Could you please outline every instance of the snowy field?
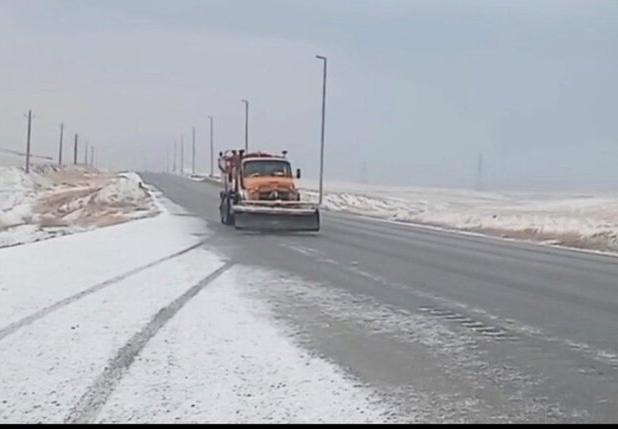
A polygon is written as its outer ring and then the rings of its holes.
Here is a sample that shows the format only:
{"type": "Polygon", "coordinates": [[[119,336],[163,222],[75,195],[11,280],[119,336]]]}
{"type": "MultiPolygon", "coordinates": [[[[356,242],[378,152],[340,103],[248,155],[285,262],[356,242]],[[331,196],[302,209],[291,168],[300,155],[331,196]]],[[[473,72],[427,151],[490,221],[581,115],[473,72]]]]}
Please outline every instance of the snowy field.
{"type": "MultiPolygon", "coordinates": [[[[113,422],[376,422],[385,420],[386,411],[376,402],[372,390],[359,384],[338,366],[312,354],[295,343],[288,327],[273,317],[267,301],[250,296],[245,267],[237,266],[205,248],[210,236],[205,223],[162,197],[151,189],[159,215],[18,246],[0,248],[0,418],[2,423],[113,422]]],[[[32,197],[26,190],[20,200],[30,205],[32,197]]],[[[30,181],[22,187],[32,190],[30,181]]]]}
{"type": "MultiPolygon", "coordinates": [[[[325,186],[324,208],[331,211],[346,212],[388,220],[413,223],[494,235],[517,239],[540,241],[549,244],[608,251],[618,251],[618,194],[588,193],[551,193],[491,192],[457,189],[381,186],[328,182],[325,186]]],[[[317,200],[316,184],[304,181],[303,185],[306,200],[317,200]]]]}
{"type": "Polygon", "coordinates": [[[35,165],[31,173],[26,175],[21,167],[0,167],[0,247],[14,245],[87,230],[94,228],[121,223],[131,219],[153,215],[157,211],[137,175],[133,174],[113,174],[93,169],[87,169],[80,167],[67,167],[60,169],[51,165],[35,165]]]}

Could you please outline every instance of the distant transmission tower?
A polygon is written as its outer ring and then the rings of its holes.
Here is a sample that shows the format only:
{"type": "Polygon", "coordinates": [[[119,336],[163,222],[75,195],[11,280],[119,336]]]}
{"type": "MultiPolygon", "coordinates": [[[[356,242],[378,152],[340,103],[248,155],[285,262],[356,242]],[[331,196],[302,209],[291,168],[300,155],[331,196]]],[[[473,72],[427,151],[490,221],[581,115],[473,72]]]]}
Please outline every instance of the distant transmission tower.
{"type": "Polygon", "coordinates": [[[483,154],[479,152],[478,159],[477,170],[476,189],[478,190],[482,190],[483,188],[483,154]]]}
{"type": "Polygon", "coordinates": [[[367,184],[368,180],[367,175],[367,165],[366,161],[363,161],[361,168],[361,183],[366,184],[367,184]]]}

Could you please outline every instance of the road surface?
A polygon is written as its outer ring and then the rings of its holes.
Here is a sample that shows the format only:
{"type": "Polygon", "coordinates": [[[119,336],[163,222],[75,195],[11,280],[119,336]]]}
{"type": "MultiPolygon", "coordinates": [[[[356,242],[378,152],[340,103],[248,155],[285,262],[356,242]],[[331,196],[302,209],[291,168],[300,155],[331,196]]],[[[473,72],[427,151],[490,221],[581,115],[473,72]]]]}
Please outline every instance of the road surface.
{"type": "Polygon", "coordinates": [[[367,384],[373,386],[402,414],[428,421],[618,422],[618,258],[416,227],[333,213],[322,213],[322,231],[317,234],[269,234],[240,232],[219,223],[217,205],[219,189],[214,185],[162,174],[143,174],[144,180],[161,190],[168,198],[207,221],[211,232],[207,246],[237,264],[253,267],[258,272],[277,272],[281,280],[255,291],[277,302],[278,316],[304,333],[298,337],[303,346],[336,363],[367,384]]]}

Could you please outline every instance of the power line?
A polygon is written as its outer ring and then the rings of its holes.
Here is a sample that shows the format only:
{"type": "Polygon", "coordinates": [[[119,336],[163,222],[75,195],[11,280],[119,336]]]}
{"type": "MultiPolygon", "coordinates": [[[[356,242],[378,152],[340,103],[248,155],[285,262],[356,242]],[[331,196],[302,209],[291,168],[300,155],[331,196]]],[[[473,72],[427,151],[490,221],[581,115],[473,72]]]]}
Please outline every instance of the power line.
{"type": "MultiPolygon", "coordinates": [[[[6,148],[4,148],[0,147],[0,152],[8,153],[19,156],[24,157],[26,156],[26,153],[6,148]]],[[[36,158],[48,160],[53,160],[54,158],[50,156],[38,155],[32,154],[31,152],[30,157],[32,158],[36,158]]]]}

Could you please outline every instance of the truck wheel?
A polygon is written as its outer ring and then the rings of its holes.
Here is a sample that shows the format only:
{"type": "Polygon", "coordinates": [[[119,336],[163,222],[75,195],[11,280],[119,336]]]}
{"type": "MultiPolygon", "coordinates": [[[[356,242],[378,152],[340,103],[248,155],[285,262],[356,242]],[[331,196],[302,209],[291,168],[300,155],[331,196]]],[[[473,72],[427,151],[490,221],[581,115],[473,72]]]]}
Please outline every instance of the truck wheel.
{"type": "Polygon", "coordinates": [[[232,210],[232,204],[230,200],[228,198],[227,211],[226,210],[227,214],[228,225],[229,225],[233,226],[235,223],[235,219],[234,214],[232,210]]]}
{"type": "Polygon", "coordinates": [[[220,219],[221,223],[225,225],[226,223],[225,209],[226,205],[225,202],[226,202],[225,198],[221,197],[219,208],[220,215],[220,219]]]}
{"type": "Polygon", "coordinates": [[[231,203],[229,198],[224,198],[226,199],[222,202],[221,215],[221,219],[223,224],[228,225],[234,225],[234,217],[232,212],[231,203]]]}

